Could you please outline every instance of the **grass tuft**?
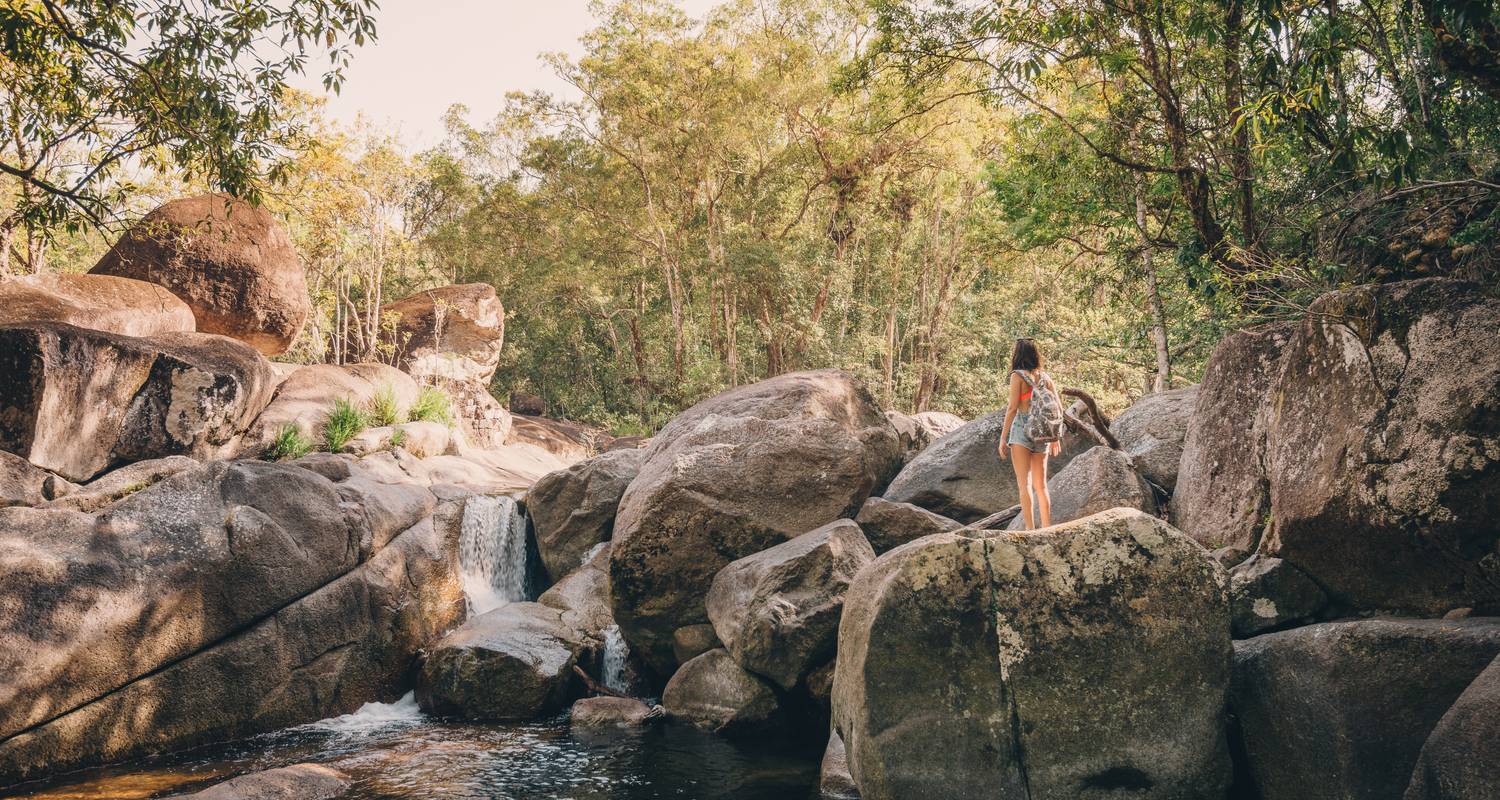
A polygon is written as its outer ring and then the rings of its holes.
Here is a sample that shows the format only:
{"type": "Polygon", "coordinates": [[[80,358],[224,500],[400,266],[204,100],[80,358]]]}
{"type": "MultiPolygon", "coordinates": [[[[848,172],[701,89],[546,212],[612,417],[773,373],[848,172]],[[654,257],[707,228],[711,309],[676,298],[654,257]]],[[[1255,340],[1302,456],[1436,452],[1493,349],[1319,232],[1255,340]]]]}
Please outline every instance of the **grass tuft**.
{"type": "Polygon", "coordinates": [[[346,399],[335,400],[333,409],[328,415],[323,425],[324,444],[329,452],[338,452],[355,436],[368,427],[368,421],[364,412],[355,405],[346,399]]]}
{"type": "Polygon", "coordinates": [[[370,426],[389,426],[402,421],[395,391],[390,385],[386,384],[377,389],[370,402],[368,412],[368,422],[370,426]]]}
{"type": "Polygon", "coordinates": [[[270,460],[283,461],[294,460],[308,454],[312,449],[314,443],[295,424],[285,424],[278,432],[267,449],[266,455],[270,460]]]}
{"type": "Polygon", "coordinates": [[[447,393],[440,389],[433,387],[427,387],[422,389],[408,411],[408,420],[413,422],[422,421],[432,421],[451,426],[453,421],[452,414],[451,401],[447,393]]]}

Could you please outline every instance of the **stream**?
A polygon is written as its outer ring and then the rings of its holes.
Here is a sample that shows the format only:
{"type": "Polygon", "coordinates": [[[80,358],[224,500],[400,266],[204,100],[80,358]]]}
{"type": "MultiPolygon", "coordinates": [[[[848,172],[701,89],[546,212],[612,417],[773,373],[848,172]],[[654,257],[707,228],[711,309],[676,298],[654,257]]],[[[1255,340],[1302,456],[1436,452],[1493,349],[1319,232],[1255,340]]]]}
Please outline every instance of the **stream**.
{"type": "Polygon", "coordinates": [[[739,744],[677,724],[605,731],[571,732],[565,715],[538,723],[500,725],[445,722],[422,716],[410,694],[393,704],[370,703],[354,713],[237,742],[120,765],[86,770],[12,788],[9,796],[61,800],[130,800],[161,798],[196,790],[239,774],[305,762],[323,763],[344,772],[353,782],[350,800],[392,800],[412,798],[461,798],[477,800],[644,800],[648,798],[735,798],[739,800],[801,800],[815,797],[821,742],[739,744]]]}

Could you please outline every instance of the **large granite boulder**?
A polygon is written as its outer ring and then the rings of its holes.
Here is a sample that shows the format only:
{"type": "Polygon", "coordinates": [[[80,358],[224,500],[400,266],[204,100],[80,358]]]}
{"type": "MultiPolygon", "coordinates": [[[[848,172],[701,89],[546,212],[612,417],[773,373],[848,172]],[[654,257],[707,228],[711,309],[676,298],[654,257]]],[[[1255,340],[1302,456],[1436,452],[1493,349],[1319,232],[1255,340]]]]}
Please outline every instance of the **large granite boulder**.
{"type": "Polygon", "coordinates": [[[768,683],[744,670],[724,649],[716,649],[703,654],[685,663],[672,677],[663,691],[662,704],[669,717],[727,736],[739,736],[763,734],[776,728],[785,720],[778,696],[768,683]]]}
{"type": "Polygon", "coordinates": [[[631,728],[643,725],[653,718],[653,709],[641,701],[633,698],[606,696],[598,696],[578,700],[572,706],[570,716],[571,727],[588,729],[611,728],[631,728]]]}
{"type": "Polygon", "coordinates": [[[65,494],[47,503],[47,508],[61,508],[92,513],[99,511],[127,497],[176,474],[198,468],[201,463],[185,456],[169,456],[162,458],[134,462],[104,474],[84,485],[72,488],[65,494]]]}
{"type": "Polygon", "coordinates": [[[1233,547],[1242,551],[1253,551],[1261,538],[1271,507],[1268,482],[1261,464],[1264,448],[1264,428],[1260,411],[1296,326],[1291,323],[1275,323],[1233,333],[1218,344],[1209,359],[1186,434],[1170,511],[1171,523],[1211,549],[1233,547]]]}
{"type": "Polygon", "coordinates": [[[1474,618],[1460,621],[1387,619],[1317,624],[1236,642],[1231,703],[1240,729],[1248,772],[1262,800],[1401,799],[1425,742],[1443,716],[1475,678],[1500,654],[1500,620],[1474,618]]]}
{"type": "Polygon", "coordinates": [[[1454,607],[1500,608],[1500,382],[1500,349],[1495,346],[1500,320],[1500,301],[1473,285],[1439,278],[1333,292],[1315,301],[1286,350],[1282,371],[1267,389],[1265,462],[1269,479],[1271,528],[1260,549],[1293,563],[1325,588],[1339,607],[1360,610],[1389,610],[1436,616],[1454,607]]]}
{"type": "Polygon", "coordinates": [[[237,448],[240,436],[269,400],[274,381],[268,362],[250,347],[226,337],[191,333],[168,333],[146,338],[126,337],[53,322],[0,327],[0,449],[20,455],[37,465],[75,481],[86,480],[115,464],[178,454],[205,460],[227,454],[237,448]]]}
{"type": "MultiPolygon", "coordinates": [[[[440,500],[432,515],[411,525],[357,565],[300,595],[288,592],[307,569],[290,569],[303,557],[319,570],[344,558],[318,524],[301,527],[299,517],[349,513],[350,500],[324,486],[294,501],[292,480],[305,487],[323,485],[287,466],[240,464],[230,467],[218,490],[224,501],[246,499],[229,514],[234,536],[202,534],[221,501],[209,496],[183,497],[192,474],[184,473],[128,498],[98,520],[75,531],[85,554],[71,553],[63,540],[82,513],[22,510],[51,515],[49,537],[29,537],[30,574],[46,576],[59,588],[66,573],[82,585],[78,591],[24,593],[43,615],[24,620],[8,607],[3,616],[16,621],[11,637],[33,637],[32,657],[49,647],[82,649],[55,660],[19,658],[28,677],[38,671],[60,676],[41,694],[5,703],[8,731],[15,719],[42,719],[30,728],[0,736],[0,785],[77,768],[237,739],[351,712],[368,702],[395,700],[409,684],[420,651],[463,618],[464,600],[455,557],[463,502],[440,500]],[[201,575],[144,569],[146,562],[171,556],[197,560],[201,575]],[[159,506],[157,521],[130,535],[113,535],[153,503],[159,506]],[[222,569],[205,560],[227,546],[239,553],[237,569],[222,569]],[[238,625],[215,636],[203,636],[193,624],[214,625],[232,613],[238,625]],[[132,612],[132,594],[148,575],[162,576],[132,612]],[[206,501],[201,517],[171,517],[200,498],[206,501]],[[122,683],[104,679],[109,669],[139,676],[122,683]]],[[[355,523],[344,545],[359,553],[365,534],[355,523]]],[[[11,564],[14,550],[0,557],[11,564]]]]}
{"type": "MultiPolygon", "coordinates": [[[[965,424],[934,442],[919,453],[902,469],[883,494],[885,499],[915,505],[963,523],[971,523],[1016,504],[1018,499],[1013,467],[999,457],[998,448],[1006,411],[1002,409],[965,424]]],[[[1061,454],[1050,460],[1052,473],[1060,471],[1075,457],[1094,445],[1084,437],[1071,431],[1063,437],[1061,454]]]]}
{"type": "MultiPolygon", "coordinates": [[[[214,462],[169,478],[123,500],[98,517],[61,509],[0,509],[0,547],[6,567],[0,574],[0,653],[0,673],[10,677],[0,688],[0,738],[59,716],[148,673],[209,646],[351,570],[374,545],[369,519],[361,506],[346,505],[336,485],[304,469],[256,462],[214,462]]],[[[431,496],[424,494],[426,502],[397,519],[377,516],[385,527],[408,528],[432,510],[431,496]]]]}
{"type": "Polygon", "coordinates": [[[530,720],[565,708],[578,692],[578,681],[572,670],[583,647],[573,630],[563,623],[559,610],[536,603],[517,601],[472,618],[432,646],[419,674],[416,693],[420,706],[429,713],[475,720],[530,720]]]}
{"type": "Polygon", "coordinates": [[[1130,509],[1114,509],[1039,533],[965,532],[934,535],[890,551],[860,573],[848,593],[840,631],[833,695],[833,721],[847,748],[850,770],[865,799],[923,797],[1222,798],[1229,787],[1230,763],[1224,724],[1231,653],[1226,575],[1199,545],[1158,519],[1130,509]]]}
{"type": "Polygon", "coordinates": [[[919,438],[923,449],[932,443],[963,426],[966,422],[962,417],[948,412],[936,411],[925,411],[911,415],[912,419],[921,430],[919,438]]]}
{"type": "Polygon", "coordinates": [[[1175,488],[1186,436],[1197,402],[1199,386],[1194,386],[1146,395],[1131,405],[1111,423],[1110,430],[1120,441],[1122,448],[1145,478],[1171,493],[1175,488]]]}
{"type": "Polygon", "coordinates": [[[533,522],[537,546],[543,564],[552,580],[557,580],[578,566],[589,550],[612,537],[617,506],[626,488],[639,472],[645,457],[644,450],[621,450],[603,454],[541,477],[528,493],[527,506],[533,522]]]}
{"type": "Polygon", "coordinates": [[[605,544],[585,562],[551,586],[537,598],[537,603],[560,611],[562,622],[577,633],[575,638],[585,642],[589,649],[596,651],[602,649],[607,629],[614,625],[610,602],[609,565],[609,545],[605,544]]]}
{"type": "MultiPolygon", "coordinates": [[[[1110,508],[1125,507],[1155,515],[1157,508],[1155,493],[1137,471],[1131,458],[1121,451],[1098,445],[1077,457],[1048,480],[1048,488],[1051,501],[1051,517],[1054,524],[1076,520],[1110,508]]],[[[1023,515],[1016,515],[1009,524],[1010,530],[1023,530],[1025,521],[1023,515]]]]}
{"type": "Polygon", "coordinates": [[[1500,797],[1500,658],[1496,658],[1468,687],[1443,716],[1423,746],[1403,800],[1483,800],[1500,797]]]}
{"type": "Polygon", "coordinates": [[[226,195],[206,194],[167,202],[130,228],[89,273],[130,278],[161,285],[190,306],[199,331],[227,336],[246,342],[267,356],[285,352],[295,340],[311,310],[304,272],[287,231],[266,210],[226,195]]]}
{"type": "Polygon", "coordinates": [[[1302,622],[1309,622],[1327,606],[1327,594],[1302,571],[1282,559],[1257,554],[1230,569],[1230,592],[1234,638],[1246,638],[1302,622]]]}
{"type": "Polygon", "coordinates": [[[511,426],[505,440],[507,444],[529,444],[550,452],[566,464],[571,465],[587,459],[601,450],[601,445],[608,440],[608,435],[603,429],[576,422],[512,412],[511,417],[511,426]]]}
{"type": "Polygon", "coordinates": [[[337,770],[320,764],[305,763],[241,775],[192,794],[180,796],[180,800],[335,800],[350,790],[352,785],[346,776],[337,770]]]}
{"type": "Polygon", "coordinates": [[[472,283],[446,286],[421,292],[385,305],[383,311],[394,322],[392,335],[398,366],[421,379],[436,378],[487,385],[498,364],[504,336],[505,312],[492,284],[472,283]]]}
{"type": "Polygon", "coordinates": [[[727,565],[716,574],[706,600],[707,612],[719,640],[740,665],[790,691],[805,675],[834,656],[839,620],[847,587],[859,570],[876,558],[858,525],[848,520],[840,520],[727,565]]]}
{"type": "Polygon", "coordinates": [[[790,373],[736,388],[702,402],[677,417],[654,437],[640,472],[622,497],[615,522],[611,575],[615,617],[631,646],[659,674],[670,674],[676,664],[671,639],[679,627],[708,621],[703,601],[715,574],[730,562],[768,548],[840,518],[852,517],[870,494],[881,488],[901,462],[896,434],[863,385],[840,370],[790,373]]]}
{"type": "Polygon", "coordinates": [[[879,497],[870,497],[862,507],[855,519],[877,555],[881,554],[910,541],[937,533],[950,532],[963,527],[960,523],[911,504],[895,502],[879,497]]]}
{"type": "Polygon", "coordinates": [[[60,273],[48,273],[0,281],[0,325],[19,323],[54,322],[129,336],[149,336],[160,333],[195,331],[193,312],[184,302],[161,286],[143,281],[105,275],[84,275],[60,273]]]}

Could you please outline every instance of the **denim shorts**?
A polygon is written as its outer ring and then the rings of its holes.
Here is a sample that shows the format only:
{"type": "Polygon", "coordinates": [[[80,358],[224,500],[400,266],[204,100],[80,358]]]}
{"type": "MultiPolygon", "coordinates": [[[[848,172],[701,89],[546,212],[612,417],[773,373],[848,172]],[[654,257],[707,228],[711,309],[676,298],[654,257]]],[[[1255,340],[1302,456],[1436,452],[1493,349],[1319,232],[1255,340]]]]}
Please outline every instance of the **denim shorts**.
{"type": "Polygon", "coordinates": [[[1044,453],[1047,445],[1034,443],[1026,434],[1026,430],[1029,412],[1018,412],[1013,420],[1007,443],[1013,445],[1019,445],[1035,453],[1044,453]]]}

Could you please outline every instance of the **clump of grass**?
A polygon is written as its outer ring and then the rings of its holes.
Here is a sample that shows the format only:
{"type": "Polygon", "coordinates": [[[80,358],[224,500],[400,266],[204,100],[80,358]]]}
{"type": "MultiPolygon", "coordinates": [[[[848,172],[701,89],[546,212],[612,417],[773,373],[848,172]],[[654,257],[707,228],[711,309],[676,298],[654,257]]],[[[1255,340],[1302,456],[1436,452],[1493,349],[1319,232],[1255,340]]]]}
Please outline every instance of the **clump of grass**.
{"type": "Polygon", "coordinates": [[[323,425],[324,444],[329,452],[338,452],[355,436],[369,426],[364,412],[355,405],[346,399],[335,400],[333,409],[328,415],[323,425]]]}
{"type": "Polygon", "coordinates": [[[371,426],[386,426],[393,425],[401,421],[397,397],[393,388],[387,384],[377,389],[369,404],[368,415],[368,421],[371,426]]]}
{"type": "Polygon", "coordinates": [[[389,439],[389,446],[393,449],[404,446],[406,439],[406,431],[399,429],[395,429],[389,439]]]}
{"type": "Polygon", "coordinates": [[[266,456],[271,459],[279,461],[294,460],[308,454],[313,448],[313,441],[307,436],[294,424],[287,424],[282,426],[267,449],[266,456]]]}
{"type": "Polygon", "coordinates": [[[421,421],[432,421],[452,426],[452,414],[451,401],[446,392],[434,387],[426,387],[420,392],[408,411],[408,421],[416,422],[421,421]]]}

